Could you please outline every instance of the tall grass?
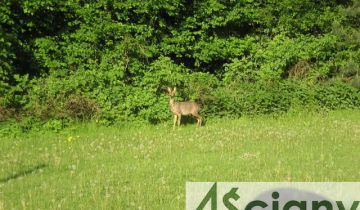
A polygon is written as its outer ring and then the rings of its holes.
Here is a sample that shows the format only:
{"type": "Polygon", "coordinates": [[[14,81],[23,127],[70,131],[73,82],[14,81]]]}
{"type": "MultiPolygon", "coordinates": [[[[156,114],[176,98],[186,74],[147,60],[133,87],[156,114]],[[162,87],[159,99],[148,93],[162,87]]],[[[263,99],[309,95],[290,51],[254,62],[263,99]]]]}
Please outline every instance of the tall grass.
{"type": "Polygon", "coordinates": [[[170,123],[153,126],[147,125],[138,125],[115,127],[102,127],[95,124],[78,125],[56,133],[38,131],[14,137],[5,137],[1,138],[0,165],[0,209],[185,209],[185,181],[358,181],[360,177],[360,157],[357,152],[360,145],[360,111],[339,111],[323,114],[307,114],[290,116],[245,118],[231,120],[223,119],[207,122],[206,126],[198,129],[193,125],[189,124],[172,131],[170,123]]]}

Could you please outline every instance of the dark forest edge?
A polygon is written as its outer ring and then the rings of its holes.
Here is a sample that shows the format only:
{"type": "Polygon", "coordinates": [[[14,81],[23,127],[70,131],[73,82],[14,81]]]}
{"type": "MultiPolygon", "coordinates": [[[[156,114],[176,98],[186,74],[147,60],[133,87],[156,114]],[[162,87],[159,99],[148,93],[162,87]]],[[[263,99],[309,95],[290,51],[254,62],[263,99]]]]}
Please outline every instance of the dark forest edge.
{"type": "Polygon", "coordinates": [[[195,100],[203,106],[202,114],[207,117],[238,117],[246,115],[280,114],[295,110],[331,110],[360,108],[360,4],[360,0],[280,0],[259,1],[249,0],[226,1],[218,0],[196,1],[189,0],[117,1],[108,0],[92,1],[23,0],[19,1],[6,0],[0,6],[0,122],[19,123],[31,127],[34,123],[61,129],[70,122],[95,120],[104,125],[137,120],[153,123],[160,123],[171,119],[165,87],[176,86],[178,90],[178,100],[195,100]]]}

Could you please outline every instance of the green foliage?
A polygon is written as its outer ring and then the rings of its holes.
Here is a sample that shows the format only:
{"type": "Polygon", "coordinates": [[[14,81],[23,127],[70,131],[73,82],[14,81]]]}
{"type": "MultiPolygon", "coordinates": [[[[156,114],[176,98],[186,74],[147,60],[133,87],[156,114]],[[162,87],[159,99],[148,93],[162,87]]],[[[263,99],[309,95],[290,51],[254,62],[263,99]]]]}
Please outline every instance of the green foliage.
{"type": "Polygon", "coordinates": [[[227,116],[238,117],[244,115],[275,114],[284,113],[289,111],[301,107],[301,109],[312,110],[322,109],[329,110],[356,108],[360,107],[360,91],[357,89],[340,82],[335,82],[327,84],[310,85],[298,82],[290,81],[285,81],[281,82],[274,82],[266,83],[262,82],[254,83],[235,83],[231,85],[222,87],[218,89],[214,93],[213,99],[210,106],[213,107],[210,114],[217,116],[227,116]]]}
{"type": "Polygon", "coordinates": [[[136,0],[117,1],[111,0],[89,1],[36,1],[23,0],[19,1],[5,0],[0,6],[0,109],[4,119],[11,115],[21,118],[33,117],[51,122],[49,127],[61,128],[57,122],[94,119],[104,124],[135,120],[157,123],[169,120],[168,99],[164,91],[167,86],[178,86],[177,100],[194,100],[201,104],[204,115],[215,116],[235,116],[286,112],[298,107],[334,109],[359,107],[358,96],[360,64],[359,31],[359,0],[331,1],[292,0],[270,1],[237,0],[233,1],[213,0],[197,1],[177,0],[173,1],[167,0],[142,1],[136,0]]]}
{"type": "Polygon", "coordinates": [[[320,77],[328,77],[330,73],[330,68],[332,56],[332,52],[336,50],[336,37],[332,35],[327,35],[322,37],[302,36],[295,38],[290,38],[284,35],[278,35],[268,42],[266,46],[254,45],[252,52],[250,55],[241,59],[234,59],[229,63],[225,65],[225,73],[224,80],[228,82],[235,80],[249,81],[270,80],[279,80],[287,77],[292,66],[296,65],[300,61],[305,60],[316,64],[310,70],[313,72],[308,72],[308,79],[316,79],[320,77]]]}
{"type": "Polygon", "coordinates": [[[3,90],[2,96],[3,96],[1,101],[0,102],[0,106],[6,108],[12,108],[19,109],[24,106],[28,103],[26,96],[27,92],[27,89],[31,86],[28,75],[21,76],[16,74],[11,76],[13,76],[14,83],[15,82],[16,82],[16,86],[9,86],[4,89],[3,90]]]}

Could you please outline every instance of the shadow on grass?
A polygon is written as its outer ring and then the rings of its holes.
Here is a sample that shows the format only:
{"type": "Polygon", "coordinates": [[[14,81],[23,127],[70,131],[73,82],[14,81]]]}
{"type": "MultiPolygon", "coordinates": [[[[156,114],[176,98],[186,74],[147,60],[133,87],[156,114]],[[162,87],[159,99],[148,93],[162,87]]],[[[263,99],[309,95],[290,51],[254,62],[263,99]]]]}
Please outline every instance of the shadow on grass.
{"type": "Polygon", "coordinates": [[[0,183],[5,183],[11,180],[26,176],[26,175],[36,172],[41,169],[47,167],[47,165],[45,164],[41,164],[37,165],[33,167],[26,170],[23,170],[16,173],[3,178],[0,178],[0,183]]]}
{"type": "MultiPolygon", "coordinates": [[[[197,123],[197,119],[191,116],[182,116],[181,120],[181,124],[184,125],[193,125],[191,124],[196,125],[197,123]]],[[[202,126],[205,126],[206,122],[203,116],[202,121],[202,126]]]]}

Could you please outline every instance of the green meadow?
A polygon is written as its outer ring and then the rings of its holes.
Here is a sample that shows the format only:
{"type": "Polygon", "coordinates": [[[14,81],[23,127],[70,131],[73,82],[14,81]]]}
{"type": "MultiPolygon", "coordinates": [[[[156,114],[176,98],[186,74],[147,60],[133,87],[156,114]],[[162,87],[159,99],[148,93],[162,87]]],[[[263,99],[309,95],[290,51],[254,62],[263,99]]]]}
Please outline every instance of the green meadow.
{"type": "Polygon", "coordinates": [[[185,185],[188,181],[358,181],[360,177],[360,157],[358,153],[360,146],[360,111],[337,111],[326,113],[289,114],[278,117],[265,116],[250,118],[209,120],[204,127],[197,128],[191,122],[172,131],[171,124],[150,125],[136,124],[121,126],[102,127],[96,124],[79,124],[56,133],[41,131],[31,132],[1,139],[0,164],[0,209],[185,209],[185,185]]]}

